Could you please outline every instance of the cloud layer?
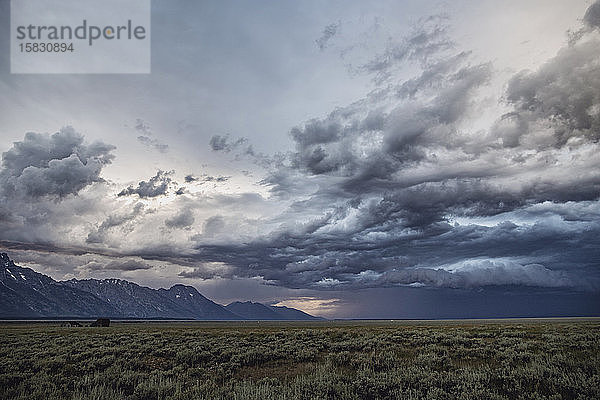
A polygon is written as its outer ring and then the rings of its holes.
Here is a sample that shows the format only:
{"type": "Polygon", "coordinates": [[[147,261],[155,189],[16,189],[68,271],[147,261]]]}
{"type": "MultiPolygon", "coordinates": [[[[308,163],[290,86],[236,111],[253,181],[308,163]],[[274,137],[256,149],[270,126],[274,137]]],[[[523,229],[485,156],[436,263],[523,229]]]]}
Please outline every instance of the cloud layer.
{"type": "MultiPolygon", "coordinates": [[[[598,254],[593,237],[600,227],[586,216],[572,214],[568,222],[556,212],[560,208],[597,207],[600,185],[598,150],[600,98],[598,34],[587,30],[536,71],[521,71],[511,78],[497,108],[508,108],[485,130],[474,130],[471,123],[477,116],[480,101],[495,71],[490,63],[472,63],[468,52],[458,51],[446,34],[445,18],[434,16],[406,38],[392,44],[361,69],[373,76],[377,87],[368,97],[290,130],[296,149],[263,180],[278,199],[295,199],[285,213],[285,223],[265,237],[243,246],[200,247],[213,260],[239,266],[238,270],[294,287],[362,287],[372,285],[410,284],[441,287],[471,287],[495,285],[517,285],[547,287],[575,287],[599,290],[598,254]],[[402,66],[413,61],[422,71],[413,78],[396,80],[402,66]],[[482,260],[467,270],[449,271],[442,266],[450,261],[482,260]],[[477,219],[494,219],[495,226],[477,225],[477,219]],[[532,211],[542,205],[549,210],[543,218],[532,211]],[[573,246],[587,254],[582,257],[573,246]],[[472,221],[458,225],[455,221],[472,221]]],[[[589,9],[584,20],[592,27],[597,3],[589,9]]]]}

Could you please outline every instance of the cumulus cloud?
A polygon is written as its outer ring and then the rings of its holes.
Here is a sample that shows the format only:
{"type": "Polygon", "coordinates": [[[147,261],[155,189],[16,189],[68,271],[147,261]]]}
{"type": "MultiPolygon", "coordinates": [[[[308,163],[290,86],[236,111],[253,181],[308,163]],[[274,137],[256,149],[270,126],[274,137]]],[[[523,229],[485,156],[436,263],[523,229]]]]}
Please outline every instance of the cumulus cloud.
{"type": "Polygon", "coordinates": [[[184,179],[186,183],[190,183],[194,182],[198,180],[198,178],[193,175],[189,174],[190,175],[186,175],[184,179]]]}
{"type": "Polygon", "coordinates": [[[124,196],[137,195],[141,198],[152,198],[164,195],[168,193],[172,179],[171,177],[174,173],[174,171],[166,171],[159,170],[156,174],[147,181],[140,181],[136,187],[130,186],[122,190],[117,196],[124,196]]]}
{"type": "Polygon", "coordinates": [[[512,78],[509,83],[506,98],[517,108],[514,115],[519,118],[521,138],[517,137],[513,140],[521,140],[524,145],[537,145],[538,148],[546,146],[563,146],[578,139],[597,143],[600,138],[600,75],[598,71],[599,58],[597,49],[600,44],[600,39],[595,35],[562,49],[557,56],[549,61],[537,71],[523,71],[512,78]],[[554,134],[548,136],[548,130],[554,134]]]}
{"type": "Polygon", "coordinates": [[[5,197],[25,197],[34,198],[46,196],[63,197],[72,194],[76,194],[82,189],[94,183],[102,180],[100,176],[103,167],[111,163],[114,157],[112,153],[115,147],[101,142],[86,144],[83,137],[71,127],[67,127],[52,135],[27,132],[23,141],[15,142],[12,148],[2,154],[2,168],[0,175],[1,190],[5,197]]]}

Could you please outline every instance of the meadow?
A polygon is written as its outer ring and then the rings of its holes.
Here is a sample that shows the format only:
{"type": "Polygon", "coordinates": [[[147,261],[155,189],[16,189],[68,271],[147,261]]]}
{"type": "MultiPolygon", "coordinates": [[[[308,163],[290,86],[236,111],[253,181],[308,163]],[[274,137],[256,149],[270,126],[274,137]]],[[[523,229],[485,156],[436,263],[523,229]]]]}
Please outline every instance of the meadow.
{"type": "Polygon", "coordinates": [[[164,399],[528,399],[600,399],[600,321],[596,319],[580,320],[447,321],[283,322],[211,322],[113,323],[109,328],[61,327],[59,323],[0,323],[0,399],[145,400],[164,399]]]}

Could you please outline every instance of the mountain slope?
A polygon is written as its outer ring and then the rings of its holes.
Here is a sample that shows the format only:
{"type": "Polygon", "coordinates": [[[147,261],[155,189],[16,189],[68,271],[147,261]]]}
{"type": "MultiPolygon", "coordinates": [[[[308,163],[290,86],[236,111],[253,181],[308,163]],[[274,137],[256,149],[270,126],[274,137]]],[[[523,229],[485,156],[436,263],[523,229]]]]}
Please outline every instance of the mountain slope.
{"type": "Polygon", "coordinates": [[[296,309],[282,306],[269,306],[262,304],[248,301],[244,302],[236,301],[226,306],[227,309],[249,320],[319,320],[323,318],[316,317],[296,309]]]}
{"type": "Polygon", "coordinates": [[[0,256],[0,317],[16,317],[77,316],[113,315],[116,311],[114,307],[90,293],[75,288],[67,287],[47,276],[36,272],[28,268],[19,267],[12,262],[4,252],[0,256]]]}
{"type": "Polygon", "coordinates": [[[239,320],[243,318],[227,309],[223,306],[213,302],[202,295],[193,287],[179,284],[173,286],[169,289],[159,289],[158,291],[161,295],[194,315],[196,319],[221,320],[239,320]]]}
{"type": "Polygon", "coordinates": [[[219,320],[238,320],[242,318],[232,313],[223,307],[202,296],[196,289],[190,286],[176,285],[168,289],[160,289],[156,290],[123,280],[113,279],[98,280],[94,279],[80,280],[72,279],[72,280],[61,282],[65,285],[88,292],[110,304],[118,310],[118,314],[132,318],[173,318],[219,320]]]}
{"type": "Polygon", "coordinates": [[[237,301],[225,306],[228,310],[237,314],[247,319],[254,320],[276,320],[281,319],[279,315],[274,311],[267,306],[260,303],[256,303],[248,301],[244,302],[237,301]]]}
{"type": "Polygon", "coordinates": [[[211,320],[240,320],[245,319],[280,320],[312,319],[316,318],[298,310],[281,307],[272,307],[250,302],[235,302],[226,307],[218,304],[203,296],[194,287],[177,284],[168,289],[154,289],[119,279],[94,279],[58,281],[35,271],[15,265],[5,253],[0,253],[0,318],[73,317],[92,318],[100,317],[125,318],[157,318],[211,320]]]}
{"type": "Polygon", "coordinates": [[[307,313],[297,309],[284,306],[268,306],[273,310],[280,315],[280,319],[289,320],[325,320],[321,317],[316,317],[307,313]]]}

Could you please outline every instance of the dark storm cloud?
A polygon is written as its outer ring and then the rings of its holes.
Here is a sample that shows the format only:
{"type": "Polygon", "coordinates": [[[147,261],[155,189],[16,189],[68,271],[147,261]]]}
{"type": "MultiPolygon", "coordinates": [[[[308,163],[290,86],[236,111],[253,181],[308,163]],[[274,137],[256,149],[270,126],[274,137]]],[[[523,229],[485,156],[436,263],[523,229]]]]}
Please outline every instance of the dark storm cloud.
{"type": "MultiPolygon", "coordinates": [[[[421,286],[426,286],[456,288],[469,288],[485,286],[502,286],[507,285],[541,287],[586,287],[590,283],[583,280],[576,281],[567,273],[563,271],[553,271],[539,264],[522,265],[513,261],[495,260],[476,260],[463,263],[461,269],[449,271],[445,269],[420,268],[395,271],[389,271],[376,279],[387,283],[411,285],[416,287],[421,286]]],[[[593,289],[598,289],[598,282],[594,282],[593,289]]],[[[353,279],[365,279],[360,274],[353,279]]],[[[367,281],[370,276],[366,275],[367,281]]]]}
{"type": "Polygon", "coordinates": [[[170,147],[166,144],[162,143],[156,139],[152,138],[152,132],[148,123],[140,119],[137,118],[135,128],[139,135],[137,138],[138,141],[148,147],[153,148],[158,151],[162,153],[166,153],[170,147]]]}
{"type": "Polygon", "coordinates": [[[369,229],[349,235],[319,234],[311,227],[306,227],[306,231],[282,232],[266,241],[234,246],[203,246],[201,258],[206,261],[222,262],[234,267],[236,276],[259,276],[283,286],[298,288],[336,289],[404,285],[461,288],[508,285],[570,288],[596,291],[600,290],[600,276],[597,267],[600,257],[595,237],[600,233],[598,224],[583,224],[576,228],[557,227],[550,224],[537,224],[528,228],[507,223],[491,227],[477,226],[443,227],[437,232],[422,233],[415,231],[403,231],[391,224],[387,232],[369,229]],[[579,247],[572,248],[575,236],[579,247]]]}
{"type": "Polygon", "coordinates": [[[130,186],[119,193],[118,196],[138,195],[141,198],[152,198],[164,195],[168,193],[172,180],[171,175],[173,175],[174,171],[166,171],[159,170],[156,175],[152,177],[147,181],[140,181],[136,187],[130,186]]]}
{"type": "Polygon", "coordinates": [[[279,219],[286,221],[270,234],[243,244],[202,245],[202,237],[197,237],[201,260],[231,264],[237,276],[258,276],[286,287],[332,289],[403,285],[460,288],[491,286],[554,287],[600,291],[600,251],[595,238],[600,234],[598,200],[600,192],[599,125],[600,109],[599,39],[596,33],[585,33],[536,71],[519,73],[510,80],[504,97],[513,111],[498,118],[489,131],[471,132],[463,124],[477,113],[481,89],[491,80],[493,69],[490,63],[471,64],[468,52],[453,52],[455,45],[447,37],[442,18],[433,18],[410,36],[392,45],[363,68],[383,84],[366,98],[290,130],[296,149],[262,181],[278,199],[296,199],[279,219]],[[414,62],[423,69],[415,78],[394,82],[397,68],[407,62],[414,62]],[[494,218],[490,226],[476,224],[479,218],[494,218]],[[453,222],[461,217],[474,222],[458,225],[453,222]]]}
{"type": "Polygon", "coordinates": [[[292,129],[291,134],[296,144],[297,151],[292,161],[294,167],[316,175],[333,173],[353,178],[350,184],[360,187],[363,181],[371,185],[376,178],[387,179],[395,172],[428,158],[428,148],[441,144],[445,147],[454,145],[447,139],[454,139],[454,125],[464,117],[472,99],[473,92],[489,80],[491,73],[491,65],[462,66],[457,58],[451,70],[439,77],[443,84],[436,88],[434,97],[425,103],[419,100],[412,102],[403,102],[387,111],[383,110],[377,103],[373,108],[370,104],[356,104],[344,109],[338,109],[322,120],[314,120],[299,128],[292,129]]]}
{"type": "Polygon", "coordinates": [[[198,178],[190,174],[191,175],[186,175],[184,179],[186,183],[190,183],[194,182],[198,180],[198,178]]]}
{"type": "Polygon", "coordinates": [[[88,144],[84,143],[84,138],[69,126],[52,135],[47,134],[27,133],[23,141],[15,142],[12,148],[3,154],[0,175],[1,190],[4,196],[10,198],[23,196],[33,198],[48,196],[55,196],[62,197],[72,194],[76,194],[82,189],[96,182],[101,181],[100,172],[105,165],[110,164],[114,157],[111,152],[115,147],[99,142],[88,144]]]}

